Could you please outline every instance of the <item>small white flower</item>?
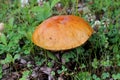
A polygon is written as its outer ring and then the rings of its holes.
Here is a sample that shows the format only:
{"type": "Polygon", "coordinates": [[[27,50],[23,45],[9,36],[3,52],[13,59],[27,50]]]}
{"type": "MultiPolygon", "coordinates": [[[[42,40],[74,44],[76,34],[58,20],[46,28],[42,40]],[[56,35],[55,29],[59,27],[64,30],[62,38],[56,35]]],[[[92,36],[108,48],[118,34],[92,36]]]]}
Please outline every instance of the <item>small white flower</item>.
{"type": "Polygon", "coordinates": [[[44,0],[37,0],[38,3],[44,0]]]}
{"type": "Polygon", "coordinates": [[[21,0],[21,7],[23,7],[29,4],[29,1],[27,0],[21,0]]]}
{"type": "Polygon", "coordinates": [[[38,5],[41,6],[45,3],[47,2],[43,0],[37,0],[38,5]]]}
{"type": "Polygon", "coordinates": [[[98,20],[96,20],[92,26],[93,28],[98,27],[99,28],[101,24],[102,23],[98,20]]]}
{"type": "Polygon", "coordinates": [[[96,19],[95,15],[93,15],[90,13],[89,13],[84,17],[89,21],[87,22],[92,22],[96,19]]]}
{"type": "Polygon", "coordinates": [[[94,24],[100,26],[101,24],[102,23],[98,20],[96,20],[94,24]]]}
{"type": "Polygon", "coordinates": [[[97,32],[101,26],[101,22],[98,20],[96,20],[92,26],[95,32],[97,32]]]}

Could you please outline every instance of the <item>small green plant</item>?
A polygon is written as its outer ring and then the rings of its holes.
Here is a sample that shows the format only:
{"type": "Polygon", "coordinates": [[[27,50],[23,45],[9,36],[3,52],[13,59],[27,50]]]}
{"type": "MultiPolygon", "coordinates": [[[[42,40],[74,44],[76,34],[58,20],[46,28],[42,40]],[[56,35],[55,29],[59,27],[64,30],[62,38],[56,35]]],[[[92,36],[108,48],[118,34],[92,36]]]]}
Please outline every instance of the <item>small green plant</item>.
{"type": "Polygon", "coordinates": [[[91,79],[91,74],[88,72],[80,72],[75,76],[73,76],[73,80],[91,80],[92,78],[91,79]]]}
{"type": "Polygon", "coordinates": [[[6,56],[7,57],[3,60],[0,60],[1,65],[2,64],[5,64],[14,63],[15,60],[20,58],[20,55],[18,54],[16,54],[13,58],[12,55],[8,53],[6,56]]]}
{"type": "Polygon", "coordinates": [[[116,73],[118,74],[112,74],[112,78],[115,80],[119,80],[120,78],[120,73],[116,73]]]}
{"type": "Polygon", "coordinates": [[[67,72],[67,68],[64,66],[63,65],[61,70],[57,70],[58,75],[59,74],[66,73],[67,72]]]}
{"type": "Polygon", "coordinates": [[[100,80],[100,78],[95,74],[92,75],[93,80],[100,80]]]}
{"type": "Polygon", "coordinates": [[[102,72],[101,79],[103,79],[104,80],[110,77],[110,74],[108,72],[104,72],[103,74],[102,72]]]}
{"type": "Polygon", "coordinates": [[[18,80],[24,80],[28,79],[29,76],[31,72],[28,70],[22,72],[22,77],[18,80]]]}
{"type": "Polygon", "coordinates": [[[98,63],[97,59],[94,59],[92,63],[92,67],[96,69],[97,67],[98,69],[99,61],[98,63]]]}
{"type": "Polygon", "coordinates": [[[0,65],[0,79],[1,79],[3,74],[2,73],[2,65],[0,65]]]}

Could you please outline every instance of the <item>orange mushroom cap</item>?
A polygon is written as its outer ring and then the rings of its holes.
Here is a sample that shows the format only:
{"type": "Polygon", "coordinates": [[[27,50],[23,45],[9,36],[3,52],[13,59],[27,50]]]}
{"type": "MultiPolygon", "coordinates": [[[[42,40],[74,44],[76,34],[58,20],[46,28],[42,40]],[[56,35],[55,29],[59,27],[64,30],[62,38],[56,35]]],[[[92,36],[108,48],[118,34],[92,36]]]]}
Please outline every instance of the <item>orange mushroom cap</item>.
{"type": "Polygon", "coordinates": [[[48,19],[41,23],[35,30],[32,36],[33,43],[34,43],[38,46],[42,48],[55,51],[71,49],[79,46],[86,42],[93,32],[93,30],[88,23],[81,18],[77,16],[71,15],[63,15],[59,16],[55,16],[48,19]]]}

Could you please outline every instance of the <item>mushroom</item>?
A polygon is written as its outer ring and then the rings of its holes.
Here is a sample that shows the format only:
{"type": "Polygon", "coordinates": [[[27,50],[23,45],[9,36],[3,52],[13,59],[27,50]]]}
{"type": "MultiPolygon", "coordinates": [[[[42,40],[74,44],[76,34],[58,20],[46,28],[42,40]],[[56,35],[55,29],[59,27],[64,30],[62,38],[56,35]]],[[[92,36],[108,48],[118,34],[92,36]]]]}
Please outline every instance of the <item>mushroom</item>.
{"type": "Polygon", "coordinates": [[[89,38],[92,34],[93,33],[93,29],[90,26],[85,20],[80,17],[72,15],[61,15],[59,16],[54,16],[44,21],[37,27],[33,33],[32,38],[33,43],[42,48],[53,51],[67,50],[70,49],[77,47],[85,43],[89,38]]]}

